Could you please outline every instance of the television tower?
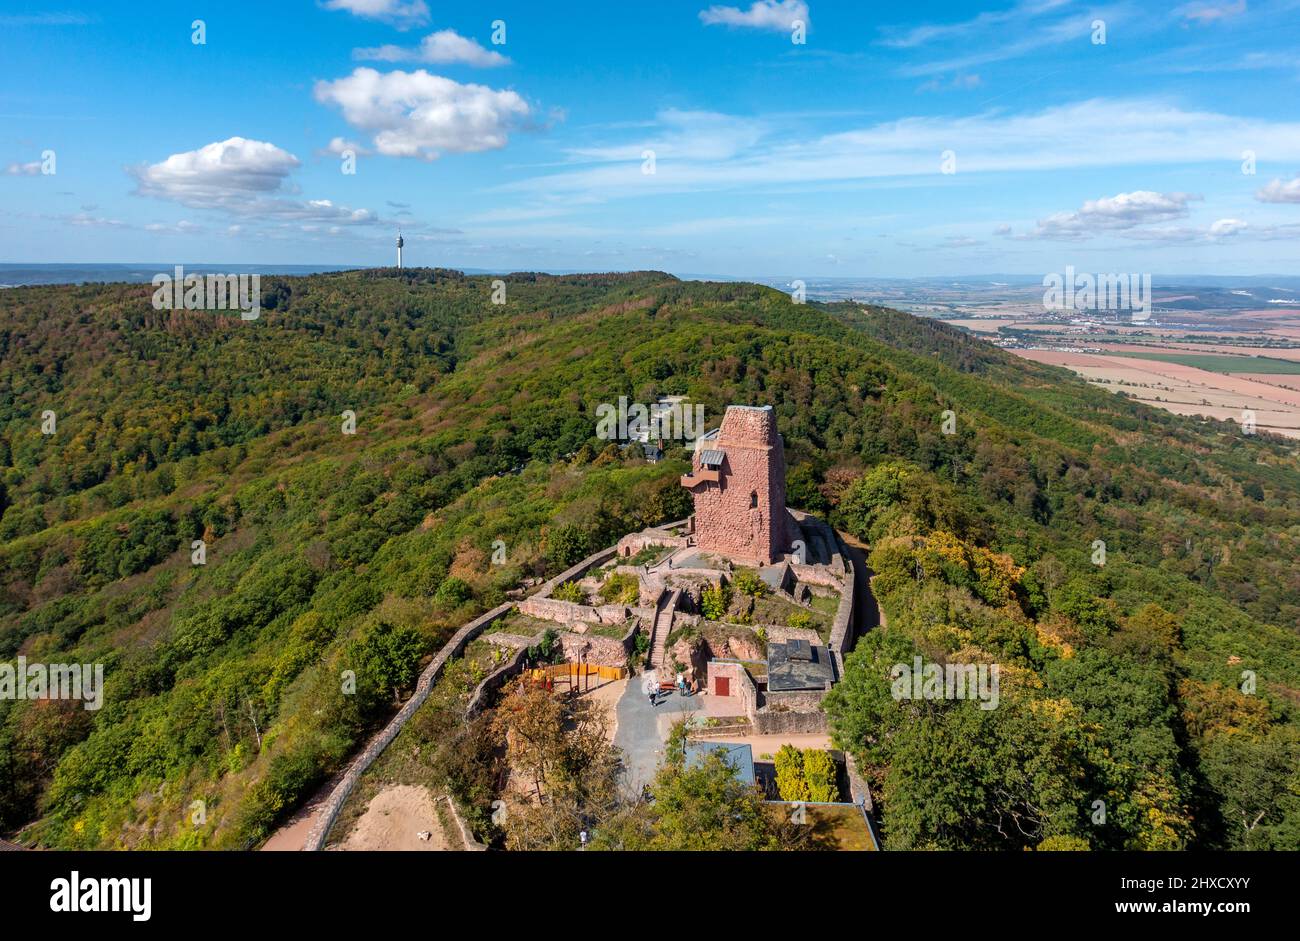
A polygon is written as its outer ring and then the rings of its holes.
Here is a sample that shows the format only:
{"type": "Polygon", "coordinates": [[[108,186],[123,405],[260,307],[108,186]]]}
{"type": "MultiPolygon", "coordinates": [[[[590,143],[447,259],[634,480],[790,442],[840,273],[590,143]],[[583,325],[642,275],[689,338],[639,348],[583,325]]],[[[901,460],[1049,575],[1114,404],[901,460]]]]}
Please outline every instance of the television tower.
{"type": "Polygon", "coordinates": [[[399,232],[396,240],[397,254],[397,268],[401,269],[403,267],[402,262],[402,250],[404,242],[399,229],[399,232]]]}

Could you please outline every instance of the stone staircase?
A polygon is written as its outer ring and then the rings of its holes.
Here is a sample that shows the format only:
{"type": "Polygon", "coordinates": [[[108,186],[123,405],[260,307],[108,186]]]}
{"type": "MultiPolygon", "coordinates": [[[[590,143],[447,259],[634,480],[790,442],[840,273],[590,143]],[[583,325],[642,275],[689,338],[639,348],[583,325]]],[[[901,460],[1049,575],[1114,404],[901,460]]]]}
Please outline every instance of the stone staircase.
{"type": "Polygon", "coordinates": [[[660,682],[667,681],[663,669],[665,659],[667,638],[671,631],[673,618],[681,591],[679,588],[660,595],[651,633],[651,665],[659,674],[660,682]]]}

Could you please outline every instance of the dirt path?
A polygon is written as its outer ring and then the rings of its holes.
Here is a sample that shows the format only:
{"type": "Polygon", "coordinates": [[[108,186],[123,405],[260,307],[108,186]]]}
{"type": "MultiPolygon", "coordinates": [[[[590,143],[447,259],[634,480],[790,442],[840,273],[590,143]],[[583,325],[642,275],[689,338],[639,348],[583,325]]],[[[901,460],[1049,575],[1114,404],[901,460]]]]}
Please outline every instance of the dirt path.
{"type": "Polygon", "coordinates": [[[609,720],[608,740],[613,743],[618,727],[617,704],[630,680],[626,679],[606,682],[600,686],[581,695],[582,701],[595,703],[605,707],[609,720]]]}
{"type": "Polygon", "coordinates": [[[300,851],[304,850],[307,837],[316,821],[325,801],[337,783],[340,776],[336,776],[319,789],[289,820],[274,832],[260,849],[264,851],[300,851]]]}
{"type": "Polygon", "coordinates": [[[347,851],[370,850],[424,851],[440,851],[449,849],[433,798],[426,787],[417,785],[395,785],[384,789],[374,797],[340,849],[347,851]],[[419,839],[420,832],[428,832],[428,841],[419,839]]]}

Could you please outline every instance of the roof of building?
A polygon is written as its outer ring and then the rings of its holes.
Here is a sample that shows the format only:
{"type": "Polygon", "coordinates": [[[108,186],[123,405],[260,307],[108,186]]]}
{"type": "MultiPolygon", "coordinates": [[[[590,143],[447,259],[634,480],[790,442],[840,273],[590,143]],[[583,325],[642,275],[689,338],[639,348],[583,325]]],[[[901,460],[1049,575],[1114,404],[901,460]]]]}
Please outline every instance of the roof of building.
{"type": "Polygon", "coordinates": [[[22,851],[24,848],[18,845],[2,840],[0,840],[0,851],[22,851]]]}
{"type": "Polygon", "coordinates": [[[736,776],[745,784],[752,785],[756,783],[751,745],[746,744],[723,742],[686,742],[684,749],[686,767],[691,768],[698,766],[708,754],[716,752],[721,753],[723,757],[735,770],[736,776]]]}
{"type": "Polygon", "coordinates": [[[813,645],[805,640],[791,640],[784,643],[774,642],[768,644],[768,691],[784,692],[803,690],[825,690],[834,680],[834,667],[829,651],[825,646],[813,645]]]}
{"type": "Polygon", "coordinates": [[[700,452],[700,464],[711,466],[720,467],[724,461],[725,455],[724,451],[715,449],[706,449],[700,452]]]}
{"type": "Polygon", "coordinates": [[[773,590],[780,590],[785,583],[788,564],[783,560],[772,565],[759,568],[759,577],[773,590]]]}

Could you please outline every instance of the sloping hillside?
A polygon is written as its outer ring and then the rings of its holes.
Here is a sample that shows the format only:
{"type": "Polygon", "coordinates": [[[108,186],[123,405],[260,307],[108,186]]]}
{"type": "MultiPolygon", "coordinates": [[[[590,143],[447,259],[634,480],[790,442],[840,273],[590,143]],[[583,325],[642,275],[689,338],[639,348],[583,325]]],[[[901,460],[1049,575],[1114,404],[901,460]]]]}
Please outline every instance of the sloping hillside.
{"type": "Polygon", "coordinates": [[[790,500],[870,540],[890,627],[855,656],[832,716],[844,745],[858,752],[883,795],[885,833],[893,846],[1018,847],[1052,839],[1107,846],[1300,846],[1298,703],[1300,696],[1300,476],[1294,447],[1154,411],[1091,388],[1065,371],[1028,364],[943,326],[889,310],[797,304],[758,285],[681,282],[665,274],[507,277],[507,304],[493,305],[490,279],[422,268],[266,280],[261,320],[151,309],[147,285],[21,288],[0,293],[0,657],[106,664],[105,707],[91,712],[74,703],[0,701],[0,829],[52,847],[250,847],[327,776],[409,690],[421,662],[457,624],[498,603],[522,577],[550,573],[626,531],[683,514],[682,451],[651,467],[594,437],[598,404],[685,393],[714,421],[728,402],[773,404],[787,442],[790,500]],[[996,717],[937,707],[902,722],[879,692],[889,665],[914,653],[997,660],[1013,674],[996,717]],[[1108,829],[1091,823],[1097,798],[1113,808],[1108,829]],[[341,671],[357,672],[357,695],[340,694],[341,671]],[[207,565],[190,565],[194,539],[207,542],[207,565]],[[495,539],[509,548],[506,566],[489,564],[495,539]],[[206,824],[190,826],[192,801],[204,800],[206,824]],[[40,433],[44,410],[58,417],[54,436],[40,433]],[[1095,540],[1106,542],[1106,565],[1092,564],[1095,540]],[[1245,670],[1258,677],[1254,693],[1240,692],[1245,670]],[[943,434],[941,413],[951,409],[956,433],[943,434]],[[344,434],[343,412],[355,412],[356,434],[344,434]]]}

